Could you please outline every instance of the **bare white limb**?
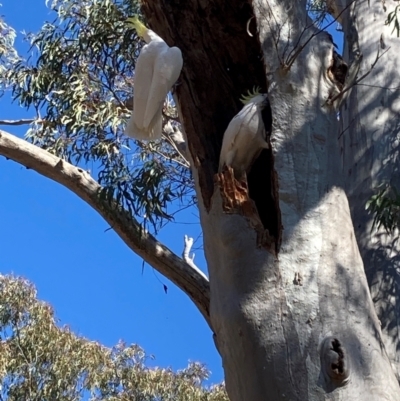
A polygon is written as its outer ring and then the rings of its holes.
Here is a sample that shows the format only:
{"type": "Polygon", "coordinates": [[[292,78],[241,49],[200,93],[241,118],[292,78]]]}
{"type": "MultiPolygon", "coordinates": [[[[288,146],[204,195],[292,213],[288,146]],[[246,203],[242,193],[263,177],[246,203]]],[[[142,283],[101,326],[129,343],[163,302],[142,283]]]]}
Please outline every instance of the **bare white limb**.
{"type": "Polygon", "coordinates": [[[59,183],[72,191],[97,211],[122,239],[130,249],[140,256],[146,262],[174,283],[192,299],[209,324],[209,285],[207,277],[200,271],[183,260],[141,227],[137,220],[124,209],[116,203],[110,205],[100,198],[99,194],[102,188],[86,171],[67,162],[19,138],[4,131],[0,130],[0,154],[59,183]]]}
{"type": "Polygon", "coordinates": [[[185,235],[184,238],[184,249],[182,255],[183,258],[186,263],[199,272],[199,274],[203,275],[205,279],[209,280],[208,279],[204,273],[195,265],[194,260],[195,256],[194,252],[191,257],[190,255],[190,251],[193,245],[194,241],[194,239],[185,235]]]}

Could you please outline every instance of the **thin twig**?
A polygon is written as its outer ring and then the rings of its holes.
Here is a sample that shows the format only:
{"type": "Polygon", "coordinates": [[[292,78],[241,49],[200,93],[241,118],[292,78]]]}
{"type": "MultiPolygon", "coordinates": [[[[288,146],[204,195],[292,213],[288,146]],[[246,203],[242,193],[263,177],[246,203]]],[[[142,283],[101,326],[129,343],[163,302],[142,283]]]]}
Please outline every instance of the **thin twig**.
{"type": "Polygon", "coordinates": [[[356,118],[354,117],[350,123],[340,134],[337,139],[339,140],[343,135],[351,126],[354,122],[356,118]]]}
{"type": "Polygon", "coordinates": [[[400,86],[394,87],[387,87],[376,85],[367,84],[359,83],[359,86],[364,86],[373,88],[377,88],[387,90],[391,90],[393,91],[400,90],[400,86]]]}
{"type": "Polygon", "coordinates": [[[267,1],[267,4],[269,8],[269,13],[267,10],[267,12],[270,16],[268,16],[263,13],[262,14],[262,15],[265,19],[270,29],[275,48],[279,62],[282,66],[282,61],[280,57],[278,46],[278,45],[280,38],[280,32],[282,27],[284,26],[285,22],[280,26],[273,12],[271,7],[267,1]],[[271,15],[274,20],[275,20],[275,24],[278,28],[277,27],[276,32],[274,32],[275,30],[270,21],[270,17],[271,15]],[[274,34],[277,33],[277,38],[274,34]]]}
{"type": "Polygon", "coordinates": [[[291,54],[298,45],[302,36],[304,32],[312,26],[314,26],[314,23],[310,24],[309,26],[304,28],[296,45],[289,54],[288,57],[285,68],[287,70],[289,70],[298,56],[301,52],[307,45],[312,39],[321,33],[326,31],[326,29],[330,27],[333,23],[337,21],[340,17],[351,5],[357,1],[358,0],[354,0],[348,4],[338,15],[335,19],[328,24],[316,33],[313,33],[306,41],[306,42],[297,49],[291,57],[291,54]]]}
{"type": "Polygon", "coordinates": [[[247,34],[251,37],[253,37],[253,34],[250,32],[249,27],[251,20],[255,17],[253,16],[247,21],[246,28],[247,34]]]}
{"type": "MultiPolygon", "coordinates": [[[[190,168],[190,164],[188,160],[184,154],[180,151],[172,137],[169,136],[171,135],[167,135],[163,133],[163,137],[174,149],[185,162],[187,164],[183,164],[181,163],[184,167],[189,168],[190,168]]],[[[174,160],[176,160],[175,158],[174,160]]]]}
{"type": "Polygon", "coordinates": [[[172,139],[167,135],[163,133],[162,132],[162,137],[167,141],[184,161],[184,162],[179,161],[178,159],[167,155],[160,151],[149,146],[142,141],[138,140],[136,142],[139,147],[145,151],[149,149],[150,151],[159,155],[165,159],[169,161],[172,161],[180,165],[185,168],[190,168],[190,165],[186,158],[185,158],[176,146],[172,139]]]}
{"type": "Polygon", "coordinates": [[[182,166],[182,167],[189,168],[189,165],[185,165],[187,164],[181,162],[177,159],[171,157],[158,150],[154,150],[156,149],[152,150],[154,152],[167,160],[172,161],[173,161],[178,164],[182,166]]]}

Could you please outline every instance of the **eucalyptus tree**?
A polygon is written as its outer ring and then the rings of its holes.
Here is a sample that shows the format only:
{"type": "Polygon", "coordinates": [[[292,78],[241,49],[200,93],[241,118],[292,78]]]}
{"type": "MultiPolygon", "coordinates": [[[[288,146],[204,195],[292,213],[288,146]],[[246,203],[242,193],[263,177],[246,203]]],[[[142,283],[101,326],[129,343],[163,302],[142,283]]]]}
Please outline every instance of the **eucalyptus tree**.
{"type": "Polygon", "coordinates": [[[397,163],[397,58],[399,42],[385,23],[388,4],[377,0],[335,0],[312,2],[320,16],[329,14],[340,23],[345,42],[343,58],[337,53],[331,36],[310,18],[310,5],[307,1],[243,0],[218,1],[174,0],[142,1],[141,10],[152,30],[183,52],[183,70],[173,95],[176,102],[166,101],[164,119],[183,132],[184,148],[166,129],[163,141],[147,144],[130,142],[122,133],[123,122],[128,116],[134,64],[140,45],[124,20],[138,9],[131,1],[53,1],[59,17],[31,39],[39,54],[34,64],[19,61],[6,77],[20,102],[38,113],[27,135],[30,144],[1,131],[0,153],[68,187],[100,213],[133,251],[179,286],[194,302],[214,332],[214,342],[222,358],[228,395],[232,401],[257,400],[399,400],[397,294],[395,269],[389,269],[398,250],[385,233],[369,234],[373,218],[363,210],[380,178],[387,179],[397,163]],[[262,151],[244,180],[236,180],[230,167],[217,171],[224,130],[241,108],[241,97],[255,88],[268,95],[272,113],[272,133],[267,139],[269,147],[262,151]],[[174,199],[198,205],[209,279],[186,257],[178,258],[143,227],[157,229],[171,216],[167,207],[174,199]],[[88,174],[84,163],[94,161],[95,169],[88,174]],[[374,296],[372,300],[365,271],[369,274],[374,296]]]}
{"type": "Polygon", "coordinates": [[[159,367],[151,368],[146,366],[150,359],[139,346],[126,344],[119,342],[115,347],[109,348],[74,334],[67,326],[59,327],[52,308],[47,304],[38,300],[36,290],[32,284],[22,278],[11,276],[0,276],[0,399],[5,401],[30,400],[89,400],[93,401],[118,400],[133,400],[154,401],[162,399],[183,400],[226,401],[227,397],[222,384],[207,388],[203,386],[203,382],[208,376],[207,370],[200,363],[192,363],[186,368],[177,372],[159,367]]]}

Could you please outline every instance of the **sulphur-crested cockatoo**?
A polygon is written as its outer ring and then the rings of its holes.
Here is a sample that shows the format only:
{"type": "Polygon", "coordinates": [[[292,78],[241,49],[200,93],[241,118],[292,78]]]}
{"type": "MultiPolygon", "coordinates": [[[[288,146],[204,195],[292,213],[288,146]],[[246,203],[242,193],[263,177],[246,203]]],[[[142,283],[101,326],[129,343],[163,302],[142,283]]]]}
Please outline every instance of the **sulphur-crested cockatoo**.
{"type": "Polygon", "coordinates": [[[224,165],[229,166],[233,168],[236,179],[242,179],[245,173],[249,171],[254,161],[263,149],[270,148],[266,138],[271,131],[272,121],[272,114],[270,104],[266,94],[256,94],[256,95],[246,99],[246,103],[242,109],[230,122],[224,134],[219,163],[219,171],[221,171],[224,165]]]}
{"type": "Polygon", "coordinates": [[[161,138],[162,128],[162,110],[165,99],[168,93],[179,77],[183,64],[182,55],[180,49],[176,47],[170,47],[156,33],[149,29],[141,22],[137,16],[127,19],[136,30],[138,35],[144,39],[147,44],[143,46],[136,63],[134,82],[134,92],[133,111],[125,129],[125,134],[135,139],[142,140],[153,140],[161,138]]]}

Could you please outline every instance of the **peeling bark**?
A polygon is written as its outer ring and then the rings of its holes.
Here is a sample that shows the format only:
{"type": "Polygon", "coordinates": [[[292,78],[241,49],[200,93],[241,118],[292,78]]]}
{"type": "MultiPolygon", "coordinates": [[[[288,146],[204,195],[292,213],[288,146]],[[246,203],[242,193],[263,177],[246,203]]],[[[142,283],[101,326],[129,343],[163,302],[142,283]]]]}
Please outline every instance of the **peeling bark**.
{"type": "MultiPolygon", "coordinates": [[[[275,237],[270,234],[269,230],[265,228],[261,220],[255,203],[250,197],[247,182],[243,181],[239,181],[235,179],[233,169],[227,166],[221,173],[216,176],[222,202],[222,209],[224,213],[231,214],[237,214],[245,217],[251,228],[257,233],[257,246],[263,246],[271,253],[276,256],[279,250],[280,240],[280,236],[275,237]]],[[[271,211],[276,212],[273,208],[271,211]]]]}

